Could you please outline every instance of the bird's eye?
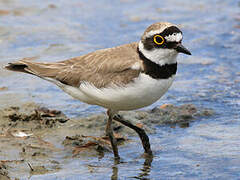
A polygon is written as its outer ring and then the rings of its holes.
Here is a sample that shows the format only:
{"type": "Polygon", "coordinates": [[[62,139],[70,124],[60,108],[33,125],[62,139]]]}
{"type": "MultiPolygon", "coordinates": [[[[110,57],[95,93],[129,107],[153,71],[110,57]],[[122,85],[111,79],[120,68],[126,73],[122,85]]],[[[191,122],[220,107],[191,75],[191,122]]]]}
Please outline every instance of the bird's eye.
{"type": "Polygon", "coordinates": [[[155,35],[153,38],[154,42],[158,45],[162,45],[164,42],[164,38],[160,35],[155,35]]]}

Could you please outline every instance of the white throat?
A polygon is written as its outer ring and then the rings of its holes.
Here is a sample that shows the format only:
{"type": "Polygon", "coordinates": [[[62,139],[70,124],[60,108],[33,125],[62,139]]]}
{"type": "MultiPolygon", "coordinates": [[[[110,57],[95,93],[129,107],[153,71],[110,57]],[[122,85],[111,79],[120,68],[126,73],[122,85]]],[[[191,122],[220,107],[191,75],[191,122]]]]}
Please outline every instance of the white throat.
{"type": "Polygon", "coordinates": [[[145,57],[154,62],[157,64],[161,65],[170,64],[176,63],[176,58],[178,54],[176,50],[172,49],[164,49],[160,48],[158,49],[148,50],[144,49],[144,46],[141,40],[138,45],[139,49],[139,50],[145,57]]]}

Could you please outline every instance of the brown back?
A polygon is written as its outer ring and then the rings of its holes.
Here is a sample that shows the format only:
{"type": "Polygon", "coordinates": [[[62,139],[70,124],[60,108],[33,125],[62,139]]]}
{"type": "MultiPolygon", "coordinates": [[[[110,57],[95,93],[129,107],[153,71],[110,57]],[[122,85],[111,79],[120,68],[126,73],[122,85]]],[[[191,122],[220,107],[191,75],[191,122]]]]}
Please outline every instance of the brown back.
{"type": "Polygon", "coordinates": [[[139,62],[142,68],[142,62],[139,58],[137,51],[137,43],[128,44],[112,48],[99,50],[85,55],[62,61],[54,63],[42,63],[22,60],[15,63],[11,63],[7,68],[11,70],[20,71],[33,74],[42,77],[46,77],[55,79],[65,84],[77,87],[84,81],[91,83],[98,88],[106,87],[113,84],[119,85],[123,85],[130,82],[139,75],[141,69],[132,69],[131,67],[137,62],[139,62]],[[22,69],[18,67],[21,65],[22,69]]]}

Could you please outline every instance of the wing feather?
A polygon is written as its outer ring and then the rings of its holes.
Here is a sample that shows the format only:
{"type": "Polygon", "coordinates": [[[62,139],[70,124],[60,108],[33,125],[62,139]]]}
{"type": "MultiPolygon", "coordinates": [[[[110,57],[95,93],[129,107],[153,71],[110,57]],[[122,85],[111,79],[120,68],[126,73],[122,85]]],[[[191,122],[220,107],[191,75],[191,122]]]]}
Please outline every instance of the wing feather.
{"type": "Polygon", "coordinates": [[[54,63],[44,63],[21,60],[17,62],[9,64],[6,68],[10,70],[23,72],[28,73],[44,78],[51,78],[59,81],[62,83],[76,87],[79,87],[82,82],[86,82],[90,83],[96,87],[99,88],[110,86],[113,84],[118,85],[123,85],[128,83],[138,76],[141,71],[143,67],[142,62],[139,58],[137,50],[137,43],[132,43],[112,48],[99,50],[94,52],[81,56],[58,62],[54,63]],[[140,69],[132,68],[137,62],[139,63],[140,69]]]}
{"type": "Polygon", "coordinates": [[[137,50],[137,46],[134,42],[133,44],[129,44],[109,49],[105,49],[96,51],[92,53],[82,56],[70,59],[71,60],[62,61],[62,63],[67,65],[66,69],[62,70],[57,74],[56,79],[66,84],[77,87],[83,82],[87,82],[93,84],[96,88],[106,87],[113,84],[119,85],[123,85],[131,81],[140,74],[141,69],[132,69],[131,67],[137,62],[141,63],[138,57],[137,50]]]}

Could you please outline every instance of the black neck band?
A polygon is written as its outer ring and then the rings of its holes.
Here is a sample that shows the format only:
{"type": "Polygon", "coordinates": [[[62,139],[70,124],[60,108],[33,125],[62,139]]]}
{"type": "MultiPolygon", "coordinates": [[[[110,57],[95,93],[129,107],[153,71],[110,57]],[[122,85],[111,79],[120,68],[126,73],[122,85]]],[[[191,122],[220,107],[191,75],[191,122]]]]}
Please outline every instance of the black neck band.
{"type": "Polygon", "coordinates": [[[143,73],[144,73],[150,76],[155,79],[167,79],[171,77],[176,74],[177,68],[177,63],[161,65],[155,63],[150,60],[144,56],[142,52],[141,52],[138,47],[137,51],[138,49],[139,56],[142,61],[143,59],[144,69],[143,73]]]}

